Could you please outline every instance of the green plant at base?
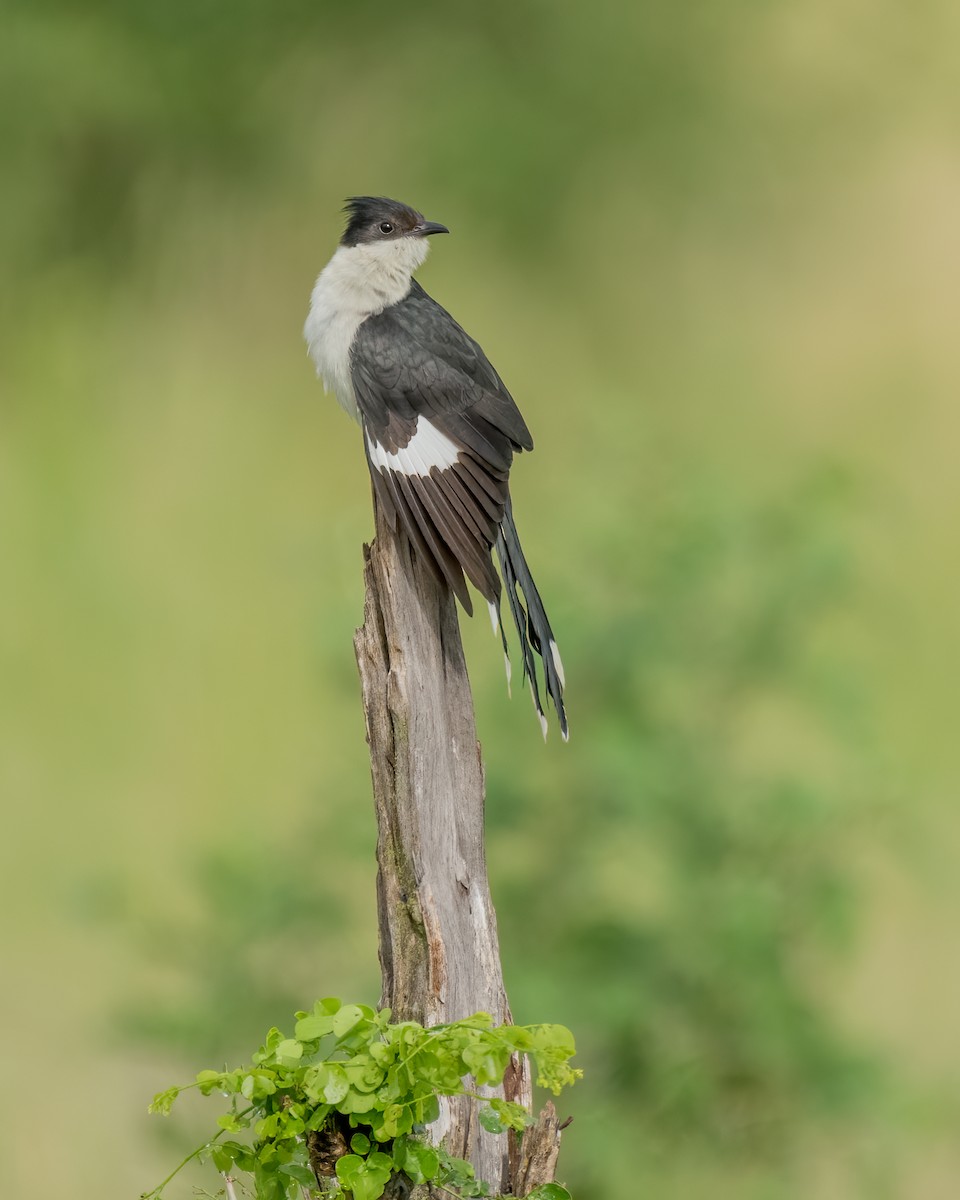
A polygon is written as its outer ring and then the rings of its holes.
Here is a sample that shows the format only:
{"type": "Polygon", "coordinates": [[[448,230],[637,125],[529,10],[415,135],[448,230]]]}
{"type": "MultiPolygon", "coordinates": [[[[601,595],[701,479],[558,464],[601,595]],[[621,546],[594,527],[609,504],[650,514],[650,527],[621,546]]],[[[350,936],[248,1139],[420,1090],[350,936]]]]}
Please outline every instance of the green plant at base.
{"type": "MultiPolygon", "coordinates": [[[[155,1095],[149,1111],[168,1114],[181,1091],[196,1087],[204,1096],[218,1092],[230,1098],[230,1110],[218,1118],[220,1132],[196,1150],[143,1200],[159,1200],[167,1184],[188,1162],[209,1158],[224,1176],[237,1171],[253,1174],[256,1200],[301,1200],[304,1189],[317,1189],[325,1178],[358,1200],[378,1200],[395,1176],[414,1184],[429,1183],[460,1196],[488,1196],[488,1185],[476,1179],[471,1166],[426,1143],[422,1130],[440,1116],[439,1096],[470,1096],[482,1102],[478,1120],[488,1132],[521,1131],[534,1120],[523,1105],[478,1094],[463,1082],[470,1076],[478,1087],[499,1085],[513,1054],[527,1054],[536,1066],[538,1084],[557,1094],[582,1074],[568,1064],[576,1049],[571,1032],[561,1025],[495,1026],[491,1015],[481,1012],[463,1020],[427,1028],[413,1021],[390,1024],[390,1012],[328,998],[317,1001],[311,1012],[299,1012],[292,1039],[273,1027],[250,1064],[228,1071],[201,1070],[194,1082],[155,1095]],[[252,1130],[250,1143],[223,1136],[252,1130]]],[[[569,1194],[558,1184],[546,1184],[529,1194],[536,1200],[568,1200],[569,1194]]]]}

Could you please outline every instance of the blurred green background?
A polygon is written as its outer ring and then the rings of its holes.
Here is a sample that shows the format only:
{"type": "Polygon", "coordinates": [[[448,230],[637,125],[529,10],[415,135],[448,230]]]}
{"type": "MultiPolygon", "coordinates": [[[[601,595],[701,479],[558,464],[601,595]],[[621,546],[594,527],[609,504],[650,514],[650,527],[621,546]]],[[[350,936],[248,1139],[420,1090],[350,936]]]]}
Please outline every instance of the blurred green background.
{"type": "MultiPolygon", "coordinates": [[[[958,900],[958,397],[960,10],[952,1],[759,0],[440,3],[7,0],[0,43],[0,760],[4,1053],[2,1195],[122,1200],[153,1186],[213,1115],[200,1103],[165,1121],[145,1115],[153,1091],[250,1051],[267,1028],[324,993],[368,1002],[377,996],[372,803],[351,637],[361,617],[361,545],[372,527],[359,435],[315,381],[299,334],[313,278],[335,247],[345,195],[394,194],[451,226],[420,278],[481,341],[516,396],[538,443],[513,471],[517,521],[563,648],[573,739],[543,746],[527,699],[505,697],[500,658],[484,621],[463,622],[488,770],[489,862],[515,1016],[571,1024],[587,1077],[562,1105],[577,1118],[565,1138],[560,1174],[581,1200],[624,1198],[954,1197],[960,1164],[958,900]]],[[[218,1183],[201,1171],[168,1194],[218,1183]]]]}

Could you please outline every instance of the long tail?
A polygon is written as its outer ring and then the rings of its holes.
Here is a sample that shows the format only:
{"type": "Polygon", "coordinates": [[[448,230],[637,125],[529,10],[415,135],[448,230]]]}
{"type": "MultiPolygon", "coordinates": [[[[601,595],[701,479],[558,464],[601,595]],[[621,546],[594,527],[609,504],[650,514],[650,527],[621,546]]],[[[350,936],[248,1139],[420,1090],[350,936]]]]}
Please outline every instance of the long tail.
{"type": "MultiPolygon", "coordinates": [[[[563,740],[568,740],[569,732],[563,699],[564,673],[557,645],[540,596],[524,556],[513,517],[509,496],[495,544],[510,609],[519,634],[524,676],[530,680],[533,700],[545,739],[547,732],[547,722],[539,690],[534,652],[541,657],[546,692],[557,713],[563,740]]],[[[500,629],[506,651],[506,641],[501,621],[500,629]]]]}

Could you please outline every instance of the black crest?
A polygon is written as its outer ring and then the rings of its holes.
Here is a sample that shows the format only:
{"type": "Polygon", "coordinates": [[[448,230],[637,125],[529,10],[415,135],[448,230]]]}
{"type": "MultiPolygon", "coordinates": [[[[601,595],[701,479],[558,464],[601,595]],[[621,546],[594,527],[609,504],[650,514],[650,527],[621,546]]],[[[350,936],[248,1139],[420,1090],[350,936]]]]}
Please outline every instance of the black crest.
{"type": "Polygon", "coordinates": [[[405,236],[424,220],[421,214],[406,204],[386,197],[358,196],[347,199],[344,210],[348,217],[347,225],[341,240],[342,245],[351,246],[370,241],[383,240],[384,236],[405,236]],[[381,229],[381,225],[392,227],[387,234],[381,229]]]}

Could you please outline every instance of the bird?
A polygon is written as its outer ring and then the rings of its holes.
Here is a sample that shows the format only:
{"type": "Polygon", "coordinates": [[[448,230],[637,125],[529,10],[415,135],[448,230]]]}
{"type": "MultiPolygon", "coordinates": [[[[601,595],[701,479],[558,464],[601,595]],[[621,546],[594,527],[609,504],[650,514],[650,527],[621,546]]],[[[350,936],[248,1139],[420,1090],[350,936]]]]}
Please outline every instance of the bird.
{"type": "Polygon", "coordinates": [[[564,700],[564,670],[551,625],[520,544],[510,499],[509,474],[515,453],[533,450],[533,439],[515,401],[479,345],[413,277],[428,255],[431,237],[450,231],[405,203],[384,197],[354,196],[345,202],[346,226],[334,254],[316,279],[304,328],[305,343],[325,388],[362,427],[364,450],[377,502],[394,530],[403,535],[440,581],[447,584],[469,616],[474,612],[467,580],[487,602],[494,631],[502,643],[509,687],[511,661],[500,608],[503,590],[519,637],[524,680],[528,680],[544,739],[549,728],[534,657],[539,655],[545,695],[553,705],[564,741],[570,736],[564,700]]]}

